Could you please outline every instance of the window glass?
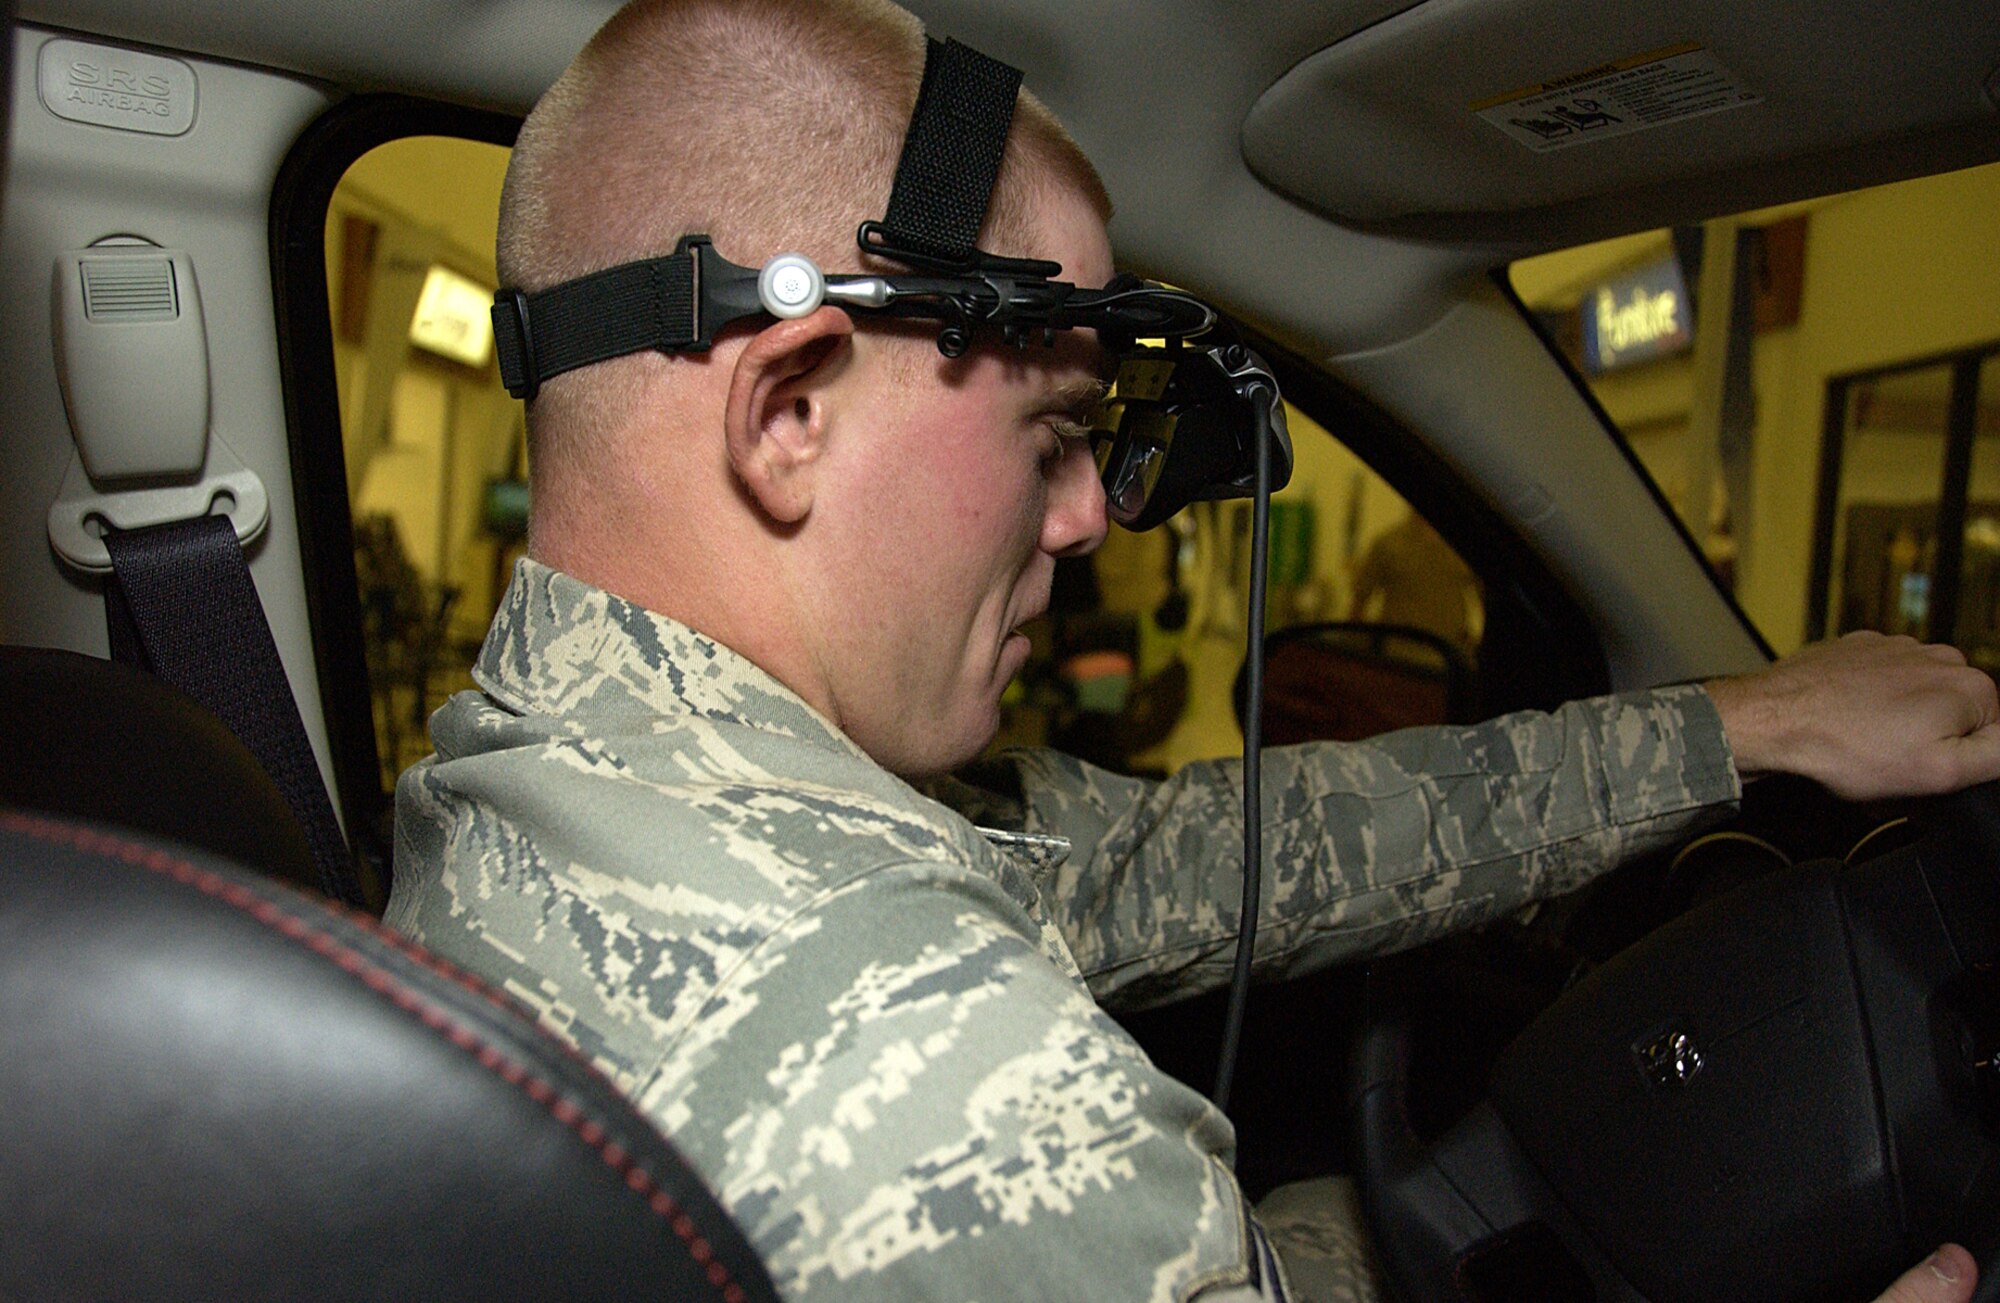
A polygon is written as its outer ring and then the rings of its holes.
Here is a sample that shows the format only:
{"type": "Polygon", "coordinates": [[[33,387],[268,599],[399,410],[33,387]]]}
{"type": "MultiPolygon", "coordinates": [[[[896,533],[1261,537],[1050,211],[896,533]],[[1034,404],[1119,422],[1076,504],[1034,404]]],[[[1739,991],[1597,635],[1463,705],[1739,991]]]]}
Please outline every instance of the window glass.
{"type": "Polygon", "coordinates": [[[1841,633],[1861,629],[1929,636],[1929,579],[1935,568],[1939,498],[1946,453],[1946,412],[1941,397],[1949,388],[1950,369],[1925,367],[1853,384],[1837,402],[1842,428],[1830,545],[1833,560],[1827,610],[1835,614],[1826,632],[1841,633]]]}
{"type": "Polygon", "coordinates": [[[1987,360],[2000,346],[2000,243],[1992,239],[1992,214],[2000,208],[2000,164],[1738,215],[1689,228],[1653,231],[1523,260],[1509,268],[1514,289],[1588,387],[1686,526],[1720,581],[1777,650],[1856,627],[1958,639],[1969,653],[1987,643],[1994,571],[1985,559],[2000,522],[1984,484],[2000,471],[2000,453],[1981,442],[2000,403],[1987,360]]]}
{"type": "Polygon", "coordinates": [[[1951,641],[1966,651],[1972,661],[1991,672],[2000,671],[2000,350],[1979,361],[1976,376],[1969,497],[1964,526],[1961,576],[1957,591],[1956,624],[1951,641]]]}
{"type": "MultiPolygon", "coordinates": [[[[1467,711],[1485,607],[1474,573],[1392,488],[1303,411],[1286,406],[1295,457],[1294,478],[1272,498],[1266,624],[1274,645],[1268,677],[1267,739],[1276,742],[1368,734],[1411,723],[1442,722],[1467,711]]],[[[1036,652],[1009,694],[1001,744],[1047,744],[1123,771],[1164,775],[1193,760],[1236,755],[1243,747],[1236,693],[1244,653],[1252,514],[1249,502],[1199,503],[1156,530],[1135,534],[1114,527],[1091,559],[1063,564],[1048,617],[1029,630],[1036,652]]]]}
{"type": "MultiPolygon", "coordinates": [[[[415,137],[379,147],[357,161],[338,185],[325,233],[343,442],[378,753],[384,785],[430,750],[425,720],[450,693],[471,685],[468,670],[525,540],[527,480],[523,410],[500,386],[485,314],[495,284],[492,245],[506,150],[446,137],[415,137]]],[[[1114,528],[1098,553],[1061,565],[1050,614],[1030,631],[1035,655],[1007,696],[1000,744],[1055,744],[1123,769],[1163,774],[1197,758],[1236,754],[1242,745],[1233,693],[1243,654],[1251,520],[1249,503],[1201,503],[1159,529],[1136,535],[1114,528]]],[[[1267,624],[1316,656],[1294,673],[1301,686],[1287,720],[1302,733],[1363,733],[1463,712],[1483,620],[1482,594],[1470,570],[1385,482],[1304,413],[1288,407],[1296,472],[1272,503],[1267,624]],[[1352,678],[1340,720],[1327,721],[1328,680],[1352,678]]],[[[1282,667],[1273,660],[1273,697],[1283,696],[1282,667]]]]}
{"type": "Polygon", "coordinates": [[[525,458],[522,410],[499,383],[487,313],[494,287],[493,235],[507,151],[497,146],[446,137],[413,137],[381,146],[355,162],[334,192],[326,232],[336,371],[359,593],[383,783],[430,750],[425,720],[448,694],[471,683],[467,672],[523,540],[525,458]]]}
{"type": "Polygon", "coordinates": [[[1828,382],[1828,423],[1821,490],[1823,525],[1815,555],[1809,633],[1815,636],[1864,628],[1953,642],[1984,668],[2000,668],[1996,607],[2000,607],[2000,447],[2000,393],[1995,390],[2000,343],[1936,361],[1837,377],[1828,382]]]}

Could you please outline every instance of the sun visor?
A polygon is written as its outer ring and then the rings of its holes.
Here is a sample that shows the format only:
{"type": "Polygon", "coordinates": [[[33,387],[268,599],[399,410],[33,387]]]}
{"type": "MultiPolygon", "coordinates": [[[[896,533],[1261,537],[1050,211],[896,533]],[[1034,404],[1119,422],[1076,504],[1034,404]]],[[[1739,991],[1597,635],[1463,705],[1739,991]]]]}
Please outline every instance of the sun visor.
{"type": "Polygon", "coordinates": [[[1629,0],[1580,6],[1571,0],[1429,0],[1334,43],[1296,64],[1261,95],[1243,124],[1245,161],[1268,185],[1318,210],[1356,225],[1448,238],[1530,239],[1584,238],[1618,228],[1620,211],[1643,199],[1645,212],[1720,213],[2000,158],[1995,72],[2000,63],[2000,6],[1989,0],[1937,0],[1933,3],[1791,0],[1754,6],[1705,0],[1667,5],[1629,0]]]}

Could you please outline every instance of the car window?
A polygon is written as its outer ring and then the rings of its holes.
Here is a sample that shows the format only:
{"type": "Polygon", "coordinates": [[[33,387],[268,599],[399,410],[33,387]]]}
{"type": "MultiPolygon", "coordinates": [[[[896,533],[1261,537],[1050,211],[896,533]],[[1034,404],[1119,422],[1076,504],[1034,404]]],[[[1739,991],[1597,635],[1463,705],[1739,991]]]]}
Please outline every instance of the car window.
{"type": "Polygon", "coordinates": [[[508,151],[498,146],[439,135],[394,140],[365,153],[342,177],[329,207],[326,234],[335,367],[357,583],[377,744],[384,784],[430,750],[425,724],[429,711],[471,680],[467,672],[525,535],[525,429],[520,406],[500,385],[488,313],[495,287],[493,230],[508,151]]]}
{"type": "Polygon", "coordinates": [[[1858,628],[1953,641],[1987,668],[2000,668],[2000,369],[2000,249],[1992,217],[2000,208],[2000,164],[1857,191],[1670,230],[1657,230],[1519,261],[1508,270],[1512,286],[1673,507],[1718,579],[1777,651],[1858,628]]]}
{"type": "MultiPolygon", "coordinates": [[[[327,285],[356,587],[382,787],[430,749],[424,720],[452,692],[471,685],[468,669],[525,540],[527,473],[522,409],[500,386],[486,313],[495,283],[491,240],[507,152],[499,146],[435,135],[393,140],[359,157],[334,188],[325,226],[327,285]]],[[[1235,754],[1242,745],[1234,693],[1243,653],[1251,516],[1249,503],[1202,503],[1144,535],[1116,529],[1093,557],[1062,563],[1050,613],[1029,630],[1035,654],[1006,699],[1000,745],[1055,744],[1126,771],[1165,774],[1194,759],[1235,754]]],[[[1296,472],[1272,502],[1267,626],[1314,646],[1295,674],[1314,701],[1293,701],[1284,725],[1301,737],[1435,721],[1467,712],[1486,613],[1482,581],[1396,490],[1307,413],[1288,406],[1296,472]],[[1340,721],[1327,719],[1328,676],[1356,676],[1351,697],[1340,721]]]]}
{"type": "MultiPolygon", "coordinates": [[[[1036,652],[1008,696],[1002,744],[1050,744],[1110,767],[1138,773],[1167,774],[1192,760],[1239,754],[1242,744],[1237,695],[1245,642],[1252,520],[1250,502],[1199,503],[1157,529],[1137,534],[1114,528],[1093,556],[1061,566],[1049,616],[1029,630],[1036,652]]],[[[1340,692],[1344,679],[1355,693],[1402,692],[1406,711],[1380,718],[1381,727],[1446,720],[1442,684],[1448,672],[1471,673],[1486,614],[1481,582],[1444,539],[1381,477],[1297,406],[1287,404],[1287,417],[1295,454],[1294,475],[1271,502],[1266,631],[1314,639],[1321,651],[1299,669],[1317,698],[1340,692]]],[[[1349,705],[1282,700],[1278,678],[1301,652],[1273,653],[1271,695],[1283,741],[1353,732],[1323,719],[1324,707],[1353,714],[1349,705]]]]}

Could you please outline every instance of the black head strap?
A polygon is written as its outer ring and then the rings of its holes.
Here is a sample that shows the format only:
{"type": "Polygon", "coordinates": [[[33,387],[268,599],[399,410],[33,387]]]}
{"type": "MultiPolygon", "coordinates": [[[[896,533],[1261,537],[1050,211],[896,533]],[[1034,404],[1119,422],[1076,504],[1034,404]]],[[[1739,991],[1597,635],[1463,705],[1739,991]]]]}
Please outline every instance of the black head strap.
{"type": "Polygon", "coordinates": [[[693,260],[677,257],[617,266],[531,295],[510,289],[497,295],[493,313],[497,351],[503,383],[518,396],[532,399],[543,380],[567,371],[634,352],[634,341],[669,351],[687,348],[699,337],[695,309],[693,260]]]}
{"type": "Polygon", "coordinates": [[[734,266],[716,254],[706,235],[681,236],[672,255],[614,267],[531,294],[513,288],[498,291],[492,313],[501,378],[510,393],[522,399],[534,399],[543,381],[568,371],[649,348],[668,353],[702,351],[711,346],[718,330],[759,309],[756,270],[734,266]]]}
{"type": "MultiPolygon", "coordinates": [[[[1005,275],[1041,282],[1060,273],[1059,264],[997,258],[974,248],[999,173],[1022,73],[957,42],[928,40],[924,71],[884,221],[862,224],[861,248],[934,274],[1005,275]]],[[[761,311],[757,271],[729,263],[716,254],[705,235],[683,236],[673,255],[618,266],[530,294],[513,288],[498,291],[492,313],[502,380],[513,395],[532,400],[545,380],[571,370],[649,348],[671,353],[706,349],[723,326],[761,311]]],[[[929,290],[929,298],[949,304],[944,319],[959,323],[971,311],[952,295],[964,287],[929,290]]],[[[966,331],[962,325],[940,334],[940,348],[952,337],[962,353],[966,331]]],[[[993,295],[994,285],[975,286],[993,295]]]]}
{"type": "Polygon", "coordinates": [[[927,39],[927,56],[919,91],[883,222],[869,224],[871,249],[895,256],[914,254],[923,264],[963,266],[979,257],[974,245],[986,214],[1003,156],[1022,77],[1021,71],[955,41],[927,39]]]}

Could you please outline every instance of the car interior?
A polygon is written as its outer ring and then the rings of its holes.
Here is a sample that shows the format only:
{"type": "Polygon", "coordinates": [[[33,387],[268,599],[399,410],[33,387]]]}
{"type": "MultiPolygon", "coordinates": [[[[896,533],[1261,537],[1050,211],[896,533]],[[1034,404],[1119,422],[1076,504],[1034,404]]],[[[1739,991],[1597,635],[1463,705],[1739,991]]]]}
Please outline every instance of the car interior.
{"type": "MultiPolygon", "coordinates": [[[[524,425],[492,356],[493,216],[515,129],[615,2],[368,0],[311,10],[239,0],[19,0],[9,24],[0,263],[0,1235],[0,1298],[775,1296],[752,1245],[654,1126],[514,1001],[385,930],[395,775],[428,752],[425,717],[458,689],[526,534],[524,425]]],[[[928,28],[1018,66],[1104,174],[1118,265],[1215,303],[1272,364],[1298,461],[1271,506],[1267,740],[1347,739],[1752,670],[1811,641],[1863,629],[1953,643],[1980,669],[2000,669],[2000,9],[1978,1],[1246,0],[1240,4],[907,0],[928,28]]],[[[1733,823],[1477,934],[1256,991],[1231,1108],[1246,1193],[1332,1171],[1357,1177],[1389,1284],[1410,1303],[1865,1299],[1947,1237],[1968,1245],[2000,1299],[2000,807],[1990,791],[1925,803],[1854,805],[1779,777],[1751,784],[1733,823]]],[[[1245,503],[1204,503],[1065,566],[995,745],[1051,745],[1147,775],[1241,748],[1250,512],[1245,503]]],[[[1160,1065],[1205,1090],[1220,1036],[1221,994],[1121,1017],[1160,1065]]]]}

